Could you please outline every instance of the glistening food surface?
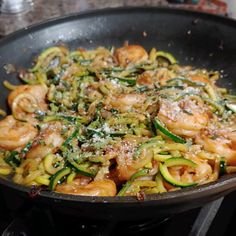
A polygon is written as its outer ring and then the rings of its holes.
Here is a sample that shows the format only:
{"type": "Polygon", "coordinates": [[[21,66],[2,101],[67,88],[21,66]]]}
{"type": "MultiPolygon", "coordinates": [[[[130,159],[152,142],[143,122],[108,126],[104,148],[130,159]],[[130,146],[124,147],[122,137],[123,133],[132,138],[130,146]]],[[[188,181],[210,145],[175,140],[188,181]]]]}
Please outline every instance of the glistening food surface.
{"type": "Polygon", "coordinates": [[[79,49],[72,52],[61,46],[48,48],[39,55],[33,68],[20,72],[19,77],[27,84],[15,86],[5,80],[4,85],[11,90],[7,100],[13,114],[7,116],[0,121],[0,174],[9,175],[15,183],[29,186],[36,185],[52,191],[70,194],[98,196],[135,195],[142,198],[144,194],[161,193],[206,183],[217,180],[222,174],[236,172],[236,128],[235,123],[236,97],[229,94],[226,89],[214,85],[220,77],[219,72],[179,65],[175,57],[167,52],[152,49],[149,54],[141,45],[124,45],[124,47],[107,49],[102,47],[92,50],[79,49]]]}

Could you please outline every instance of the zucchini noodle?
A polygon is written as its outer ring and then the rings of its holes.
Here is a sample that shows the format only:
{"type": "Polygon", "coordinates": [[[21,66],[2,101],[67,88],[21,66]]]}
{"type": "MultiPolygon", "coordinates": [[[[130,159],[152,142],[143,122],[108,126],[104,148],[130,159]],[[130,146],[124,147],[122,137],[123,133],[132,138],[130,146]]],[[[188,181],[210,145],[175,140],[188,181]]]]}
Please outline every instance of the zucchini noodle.
{"type": "Polygon", "coordinates": [[[4,82],[3,80],[3,85],[8,89],[10,90],[14,90],[19,86],[11,84],[9,81],[5,80],[4,82]]]}
{"type": "Polygon", "coordinates": [[[34,113],[38,107],[38,103],[36,98],[32,95],[28,93],[21,93],[15,98],[12,104],[12,113],[15,119],[25,121],[25,117],[24,113],[34,113]],[[22,113],[21,111],[22,109],[22,113]],[[23,116],[22,114],[23,112],[23,116]]]}
{"type": "Polygon", "coordinates": [[[68,194],[98,196],[140,196],[140,194],[161,194],[215,181],[223,175],[236,172],[236,96],[228,93],[227,89],[218,87],[216,83],[220,76],[219,72],[179,65],[177,58],[169,52],[160,51],[154,48],[148,53],[142,46],[125,44],[124,47],[108,49],[101,47],[92,50],[80,49],[73,51],[61,46],[56,46],[45,49],[37,58],[33,67],[21,72],[19,76],[26,85],[15,86],[4,80],[4,86],[10,90],[8,101],[12,114],[8,116],[4,111],[0,109],[0,115],[7,116],[0,121],[0,175],[9,175],[15,183],[28,186],[37,185],[47,190],[68,194]]]}
{"type": "Polygon", "coordinates": [[[5,117],[7,114],[4,110],[0,109],[0,116],[1,116],[5,117]]]}

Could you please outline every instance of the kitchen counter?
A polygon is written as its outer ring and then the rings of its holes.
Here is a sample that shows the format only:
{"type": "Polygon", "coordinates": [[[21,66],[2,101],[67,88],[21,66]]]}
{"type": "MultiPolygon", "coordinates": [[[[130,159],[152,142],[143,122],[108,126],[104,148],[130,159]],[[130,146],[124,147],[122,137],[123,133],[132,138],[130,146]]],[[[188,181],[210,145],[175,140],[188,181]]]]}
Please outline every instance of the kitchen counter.
{"type": "Polygon", "coordinates": [[[0,36],[4,36],[15,31],[29,26],[30,25],[56,17],[64,15],[83,11],[88,10],[104,8],[112,7],[131,6],[143,6],[147,5],[150,6],[154,6],[167,5],[167,0],[34,0],[33,3],[32,8],[29,12],[25,13],[17,14],[0,14],[0,36]]]}
{"type": "MultiPolygon", "coordinates": [[[[28,1],[33,1],[31,10],[25,13],[15,14],[8,14],[0,13],[0,38],[15,31],[46,20],[57,17],[83,11],[90,10],[105,8],[110,8],[126,6],[166,6],[183,7],[183,4],[179,4],[169,5],[167,0],[25,0],[28,1]]],[[[206,0],[204,1],[199,1],[199,4],[191,5],[186,5],[185,7],[207,12],[224,15],[227,14],[231,17],[236,18],[236,5],[235,0],[227,0],[227,5],[225,0],[216,1],[210,0],[206,0]]]]}

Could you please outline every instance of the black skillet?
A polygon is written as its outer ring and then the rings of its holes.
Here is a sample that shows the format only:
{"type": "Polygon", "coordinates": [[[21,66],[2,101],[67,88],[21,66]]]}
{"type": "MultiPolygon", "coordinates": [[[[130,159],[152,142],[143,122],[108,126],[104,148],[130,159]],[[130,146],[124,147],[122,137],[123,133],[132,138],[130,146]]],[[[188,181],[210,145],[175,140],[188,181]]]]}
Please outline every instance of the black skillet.
{"type": "MultiPolygon", "coordinates": [[[[93,48],[102,45],[107,47],[114,46],[120,46],[127,40],[132,44],[141,44],[148,50],[153,47],[173,53],[181,64],[189,64],[196,67],[220,70],[223,74],[220,84],[230,89],[236,88],[236,21],[212,15],[182,10],[157,8],[122,8],[120,9],[107,9],[68,16],[54,20],[22,30],[7,37],[0,41],[0,76],[1,80],[9,79],[12,83],[19,83],[15,75],[7,75],[3,68],[5,64],[11,63],[18,68],[26,68],[30,66],[33,58],[42,50],[54,44],[66,43],[72,50],[78,47],[93,48]]],[[[180,212],[197,207],[227,194],[236,189],[236,175],[222,176],[218,181],[205,185],[185,189],[175,192],[160,194],[148,195],[142,202],[133,197],[89,197],[66,195],[44,191],[40,192],[33,200],[37,203],[57,209],[67,213],[85,217],[91,217],[99,219],[134,219],[163,216],[180,212]]],[[[29,200],[29,188],[17,185],[6,179],[0,178],[1,189],[10,191],[29,200]]],[[[6,108],[6,99],[8,92],[0,83],[1,98],[0,103],[0,108],[6,108]]]]}

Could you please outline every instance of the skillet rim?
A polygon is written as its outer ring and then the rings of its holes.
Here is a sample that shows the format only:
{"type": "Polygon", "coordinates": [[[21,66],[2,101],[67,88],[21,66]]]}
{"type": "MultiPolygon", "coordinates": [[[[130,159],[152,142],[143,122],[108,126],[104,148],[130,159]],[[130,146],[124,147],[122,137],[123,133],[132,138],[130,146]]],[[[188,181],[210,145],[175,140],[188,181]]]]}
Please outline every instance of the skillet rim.
{"type": "MultiPolygon", "coordinates": [[[[57,193],[44,190],[39,192],[38,197],[41,197],[56,201],[65,201],[86,203],[119,204],[121,203],[145,205],[163,205],[180,204],[188,201],[192,201],[210,196],[221,196],[233,191],[236,186],[236,173],[222,176],[221,178],[216,181],[206,184],[193,187],[190,187],[176,191],[158,194],[147,195],[143,201],[138,201],[136,197],[131,196],[119,197],[118,196],[112,197],[101,197],[83,196],[68,194],[57,193]]],[[[231,18],[193,10],[182,9],[173,7],[150,7],[146,6],[142,7],[129,7],[125,7],[111,8],[107,8],[95,10],[88,10],[77,13],[68,14],[64,16],[57,17],[42,21],[42,22],[33,24],[29,26],[11,33],[0,40],[0,48],[20,37],[32,32],[44,29],[50,26],[57,25],[78,19],[93,17],[97,15],[109,15],[133,13],[136,12],[160,14],[165,13],[183,15],[189,15],[201,19],[205,19],[224,24],[228,26],[232,26],[236,28],[236,20],[231,18]]],[[[2,185],[29,195],[30,191],[30,187],[23,186],[15,183],[0,176],[0,185],[2,185]]]]}

